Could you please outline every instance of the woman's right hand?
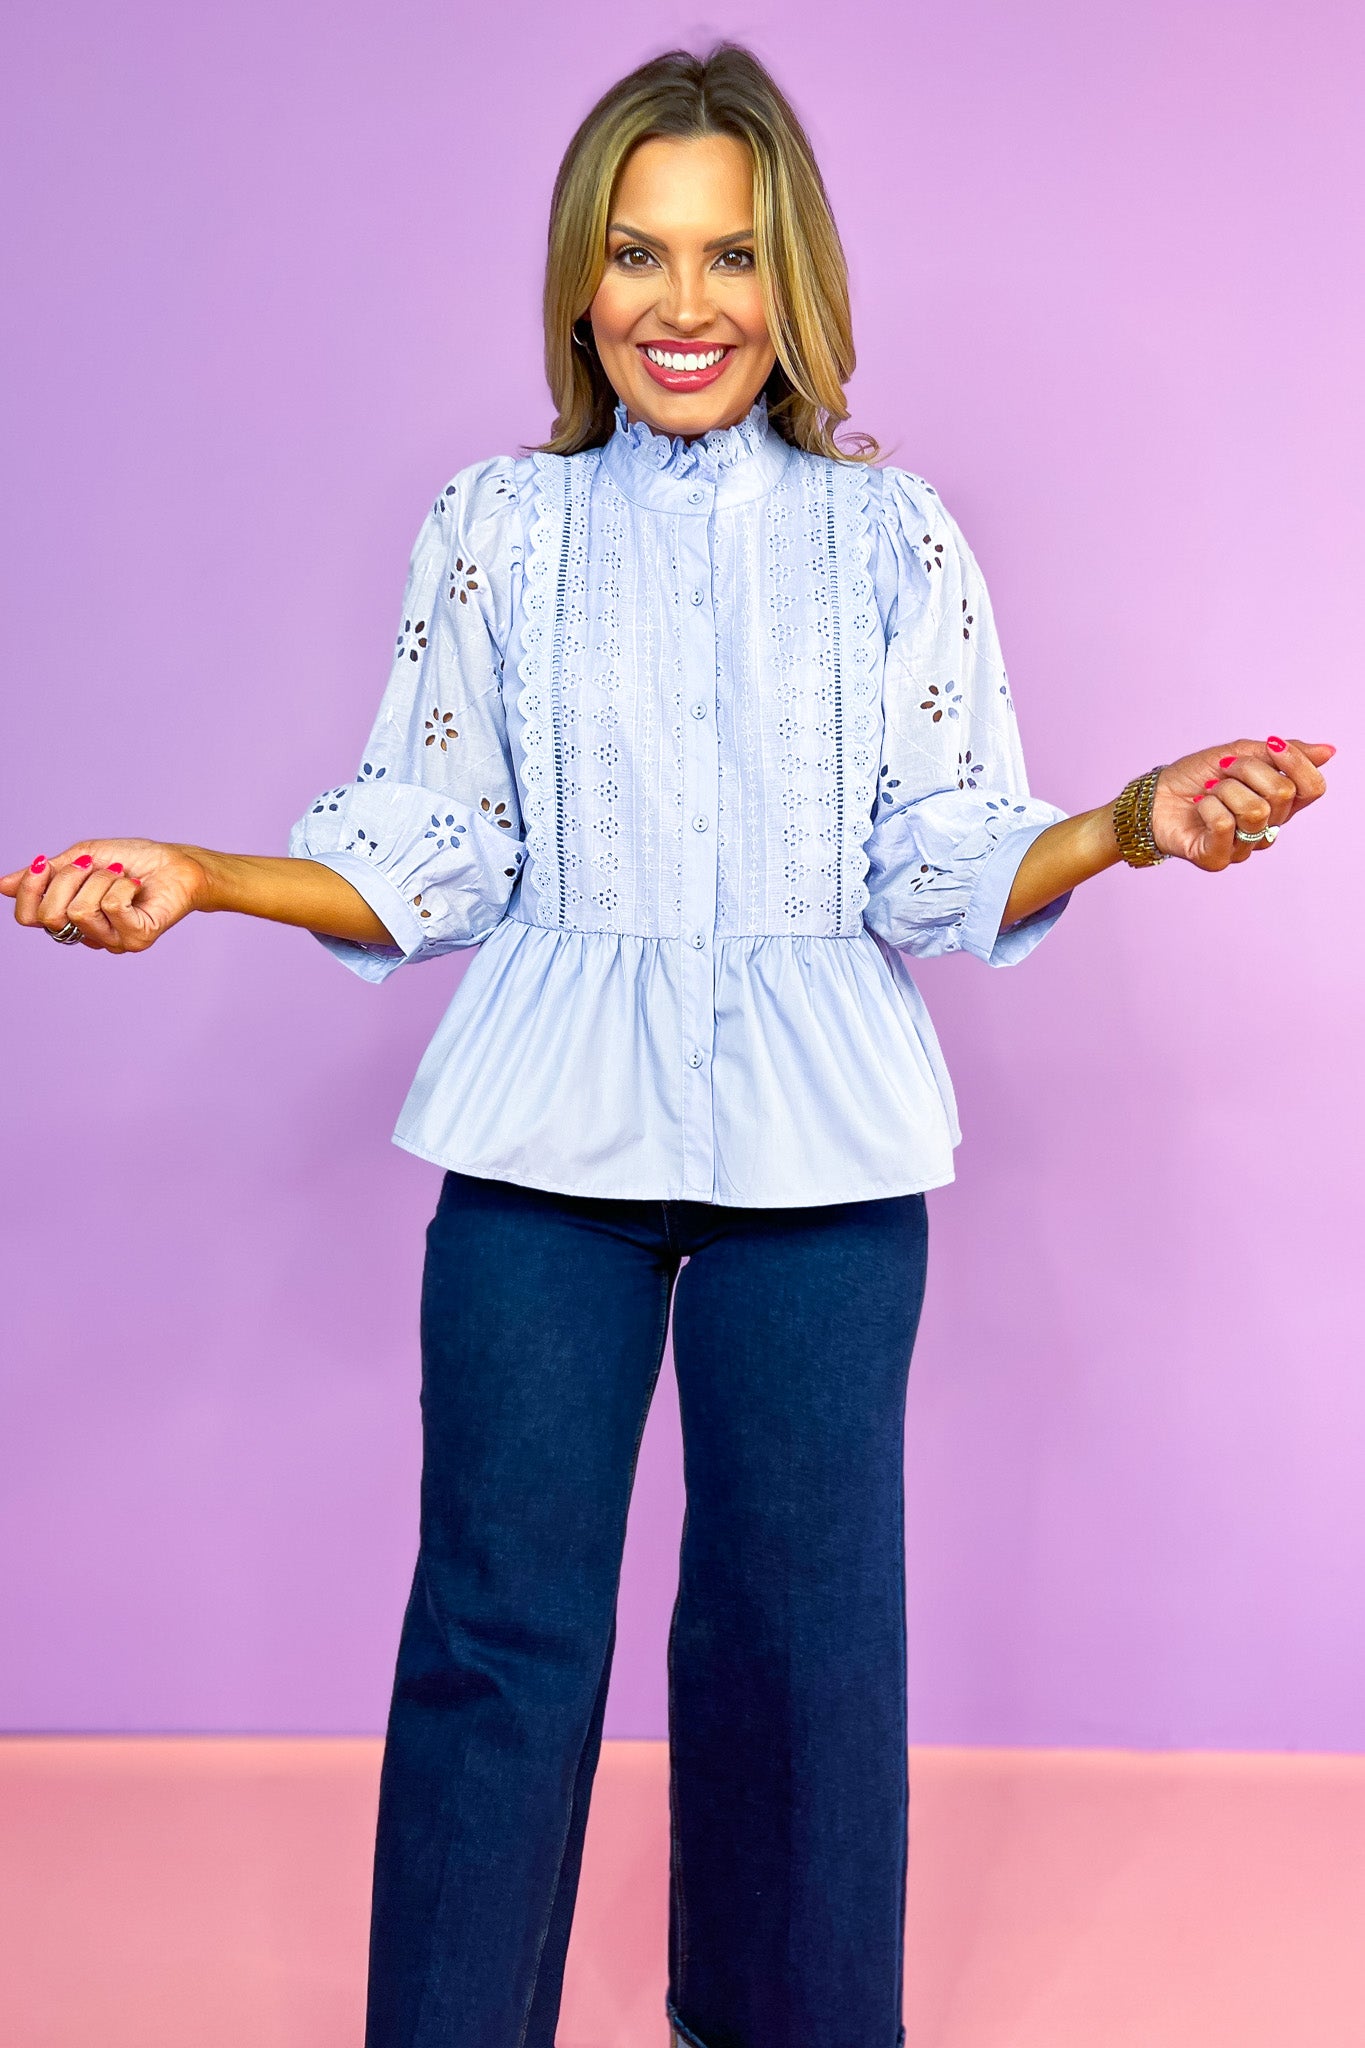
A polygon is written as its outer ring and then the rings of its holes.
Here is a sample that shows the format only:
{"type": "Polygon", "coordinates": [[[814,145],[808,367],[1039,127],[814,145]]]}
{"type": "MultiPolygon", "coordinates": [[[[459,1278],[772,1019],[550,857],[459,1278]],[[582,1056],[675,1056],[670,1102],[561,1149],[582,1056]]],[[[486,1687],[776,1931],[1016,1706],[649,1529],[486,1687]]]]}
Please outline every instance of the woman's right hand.
{"type": "Polygon", "coordinates": [[[78,842],[54,857],[38,856],[30,866],[0,877],[0,894],[14,899],[16,922],[55,933],[72,923],[80,931],[80,943],[92,949],[115,953],[141,952],[203,901],[207,879],[201,863],[184,847],[133,838],[78,842]]]}

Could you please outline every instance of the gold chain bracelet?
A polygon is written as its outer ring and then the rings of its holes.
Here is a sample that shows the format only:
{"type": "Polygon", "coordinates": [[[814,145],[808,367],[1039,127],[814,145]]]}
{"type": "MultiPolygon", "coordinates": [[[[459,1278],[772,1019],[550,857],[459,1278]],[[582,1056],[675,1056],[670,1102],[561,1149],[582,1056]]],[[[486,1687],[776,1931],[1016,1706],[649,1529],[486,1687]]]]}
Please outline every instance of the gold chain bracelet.
{"type": "Polygon", "coordinates": [[[1169,857],[1157,848],[1152,832],[1151,819],[1156,788],[1164,763],[1131,780],[1113,804],[1113,821],[1119,848],[1126,863],[1136,868],[1159,864],[1169,857]]]}

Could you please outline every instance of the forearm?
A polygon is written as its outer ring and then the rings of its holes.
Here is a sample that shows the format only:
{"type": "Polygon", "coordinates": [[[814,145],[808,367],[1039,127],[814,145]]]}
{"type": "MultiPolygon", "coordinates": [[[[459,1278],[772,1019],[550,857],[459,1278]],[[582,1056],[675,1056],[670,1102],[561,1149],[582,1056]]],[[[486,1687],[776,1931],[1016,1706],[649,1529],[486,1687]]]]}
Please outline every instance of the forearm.
{"type": "Polygon", "coordinates": [[[1050,904],[1084,881],[1121,861],[1122,857],[1115,834],[1111,804],[1074,815],[1047,827],[1030,845],[1016,873],[1002,918],[1002,930],[1050,904]]]}
{"type": "Polygon", "coordinates": [[[196,908],[206,911],[233,911],[360,943],[392,943],[391,935],[354,887],[327,865],[304,858],[238,855],[185,845],[178,850],[197,863],[205,878],[202,890],[196,892],[196,908]]]}

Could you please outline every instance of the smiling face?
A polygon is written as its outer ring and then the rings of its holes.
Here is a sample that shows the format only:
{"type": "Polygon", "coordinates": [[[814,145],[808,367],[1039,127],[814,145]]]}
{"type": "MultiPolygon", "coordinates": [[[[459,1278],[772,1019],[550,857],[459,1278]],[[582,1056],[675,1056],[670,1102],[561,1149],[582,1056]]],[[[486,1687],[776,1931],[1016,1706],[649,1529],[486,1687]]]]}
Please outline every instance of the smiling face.
{"type": "Polygon", "coordinates": [[[766,383],[776,361],[767,326],[755,257],[751,160],[745,146],[729,135],[651,139],[636,146],[622,168],[611,206],[604,273],[589,311],[596,349],[607,377],[633,423],[641,420],[659,432],[688,439],[743,420],[766,383]]]}

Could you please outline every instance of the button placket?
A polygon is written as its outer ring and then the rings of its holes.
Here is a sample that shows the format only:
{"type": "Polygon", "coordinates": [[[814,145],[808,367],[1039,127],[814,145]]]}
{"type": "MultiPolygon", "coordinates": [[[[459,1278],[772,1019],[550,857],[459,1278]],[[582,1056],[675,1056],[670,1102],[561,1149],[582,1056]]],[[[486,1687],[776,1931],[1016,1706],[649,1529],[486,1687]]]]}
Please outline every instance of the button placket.
{"type": "MultiPolygon", "coordinates": [[[[719,796],[718,744],[715,723],[703,698],[695,698],[683,731],[683,817],[687,820],[682,846],[681,1055],[683,1066],[683,1197],[708,1201],[714,1198],[714,1123],[712,1074],[715,1024],[714,937],[717,895],[717,834],[714,828],[719,796]]],[[[717,652],[713,589],[712,534],[713,488],[690,485],[686,502],[698,516],[680,518],[678,574],[685,672],[694,679],[715,676],[717,652]]]]}

